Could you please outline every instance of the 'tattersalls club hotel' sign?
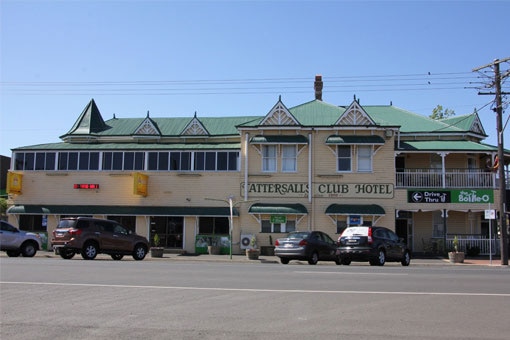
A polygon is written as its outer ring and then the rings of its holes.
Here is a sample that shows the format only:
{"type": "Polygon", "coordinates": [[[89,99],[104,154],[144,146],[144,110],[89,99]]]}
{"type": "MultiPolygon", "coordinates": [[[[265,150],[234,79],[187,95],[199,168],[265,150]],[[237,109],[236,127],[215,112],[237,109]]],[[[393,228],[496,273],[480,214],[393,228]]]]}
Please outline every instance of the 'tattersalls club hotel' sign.
{"type": "MultiPolygon", "coordinates": [[[[313,197],[320,197],[343,198],[387,198],[391,199],[394,195],[393,184],[369,183],[313,183],[313,197]]],[[[308,183],[297,182],[277,183],[250,182],[248,185],[248,195],[252,197],[307,197],[309,193],[309,187],[308,183]]],[[[245,183],[241,183],[241,194],[243,194],[245,189],[245,183]]]]}

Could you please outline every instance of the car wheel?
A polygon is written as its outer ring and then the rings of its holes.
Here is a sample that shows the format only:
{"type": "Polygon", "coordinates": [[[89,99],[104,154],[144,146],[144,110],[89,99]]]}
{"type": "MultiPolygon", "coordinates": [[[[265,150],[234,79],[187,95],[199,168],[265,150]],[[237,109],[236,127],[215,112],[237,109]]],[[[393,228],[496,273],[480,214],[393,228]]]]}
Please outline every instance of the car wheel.
{"type": "Polygon", "coordinates": [[[285,265],[289,263],[291,261],[287,258],[280,258],[280,262],[285,265]]]}
{"type": "Polygon", "coordinates": [[[59,251],[59,255],[64,259],[69,259],[73,258],[75,254],[73,250],[60,249],[59,251]]]}
{"type": "Polygon", "coordinates": [[[340,256],[337,256],[335,259],[335,264],[337,265],[341,265],[342,263],[340,256]]]}
{"type": "Polygon", "coordinates": [[[347,265],[347,266],[351,264],[351,259],[347,258],[342,258],[341,263],[342,261],[342,265],[347,265]]]}
{"type": "Polygon", "coordinates": [[[10,257],[18,257],[20,254],[20,252],[16,250],[10,250],[6,251],[6,252],[9,258],[10,257]]]}
{"type": "Polygon", "coordinates": [[[113,260],[121,260],[123,257],[123,255],[119,254],[112,254],[111,256],[113,260]]]}
{"type": "Polygon", "coordinates": [[[386,262],[385,258],[385,254],[384,250],[380,249],[378,252],[378,257],[370,261],[370,265],[377,266],[384,266],[385,262],[386,262]]]}
{"type": "Polygon", "coordinates": [[[410,260],[410,253],[407,251],[405,251],[404,255],[401,262],[402,266],[409,266],[410,262],[411,258],[410,260]]]}
{"type": "Polygon", "coordinates": [[[86,260],[92,260],[96,257],[98,253],[98,249],[97,245],[93,242],[87,242],[83,248],[81,252],[82,258],[86,260]]]}
{"type": "Polygon", "coordinates": [[[316,251],[314,251],[311,256],[308,260],[308,263],[311,265],[316,265],[319,259],[318,254],[316,251]]]}
{"type": "Polygon", "coordinates": [[[23,243],[20,250],[23,257],[34,257],[37,251],[37,247],[32,241],[28,241],[28,242],[23,243]]]}
{"type": "Polygon", "coordinates": [[[139,245],[136,245],[134,250],[133,253],[133,258],[136,260],[143,260],[145,257],[147,253],[147,250],[145,246],[141,244],[137,244],[139,245]]]}

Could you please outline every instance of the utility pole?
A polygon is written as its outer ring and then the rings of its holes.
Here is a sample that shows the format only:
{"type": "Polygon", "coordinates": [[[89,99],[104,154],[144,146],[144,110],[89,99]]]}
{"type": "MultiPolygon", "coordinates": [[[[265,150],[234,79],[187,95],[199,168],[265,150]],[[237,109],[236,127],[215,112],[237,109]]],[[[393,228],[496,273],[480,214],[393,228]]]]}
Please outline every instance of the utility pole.
{"type": "MultiPolygon", "coordinates": [[[[500,240],[501,258],[501,265],[508,265],[508,233],[506,223],[506,181],[504,168],[505,166],[504,157],[503,134],[503,121],[502,117],[503,113],[502,95],[509,94],[509,93],[501,91],[501,84],[502,78],[500,70],[500,64],[504,62],[510,61],[510,57],[501,60],[497,59],[492,63],[473,69],[473,72],[479,71],[486,68],[493,68],[494,72],[494,80],[490,87],[494,87],[495,91],[494,93],[485,93],[479,92],[478,95],[495,95],[495,100],[496,106],[493,110],[497,113],[497,127],[498,149],[498,158],[499,164],[498,168],[499,178],[499,192],[500,196],[499,203],[499,221],[501,236],[500,240]]],[[[510,72],[506,71],[503,78],[508,76],[510,72]]]]}

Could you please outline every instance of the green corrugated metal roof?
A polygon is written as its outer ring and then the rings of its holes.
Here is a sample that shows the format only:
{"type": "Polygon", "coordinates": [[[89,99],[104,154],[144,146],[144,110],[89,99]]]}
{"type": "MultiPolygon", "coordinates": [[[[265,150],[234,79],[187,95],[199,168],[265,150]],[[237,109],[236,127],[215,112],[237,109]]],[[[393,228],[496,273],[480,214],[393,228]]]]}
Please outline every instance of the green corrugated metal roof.
{"type": "MultiPolygon", "coordinates": [[[[131,216],[135,215],[156,216],[230,216],[230,211],[228,207],[165,207],[157,206],[153,207],[147,206],[106,206],[78,205],[74,206],[70,205],[17,205],[10,207],[7,211],[8,214],[32,214],[36,215],[41,214],[45,215],[49,214],[66,215],[118,215],[131,216]]],[[[233,215],[238,216],[238,210],[234,208],[233,215]]]]}
{"type": "Polygon", "coordinates": [[[314,100],[291,108],[289,110],[292,114],[299,122],[301,125],[308,126],[326,126],[333,125],[338,119],[345,111],[345,108],[337,106],[318,100],[314,100]]]}
{"type": "Polygon", "coordinates": [[[471,128],[474,120],[476,118],[475,115],[472,114],[468,115],[456,116],[443,119],[439,120],[442,122],[449,125],[453,125],[460,129],[464,131],[470,131],[471,128]]]}
{"type": "Polygon", "coordinates": [[[306,207],[301,204],[281,204],[259,203],[254,203],[249,209],[249,213],[254,214],[299,214],[304,215],[308,214],[306,207]]]}
{"type": "Polygon", "coordinates": [[[134,151],[139,150],[239,150],[242,144],[238,143],[163,143],[159,144],[155,143],[148,144],[144,143],[101,143],[87,144],[73,143],[75,144],[61,142],[63,143],[55,143],[43,144],[21,147],[12,150],[15,151],[35,151],[42,150],[49,151],[72,150],[96,150],[100,151],[113,150],[130,150],[134,151]]]}
{"type": "Polygon", "coordinates": [[[385,215],[385,210],[380,206],[375,204],[367,205],[361,205],[339,204],[332,204],[327,207],[325,214],[334,215],[385,215]]]}
{"type": "Polygon", "coordinates": [[[424,151],[490,151],[492,152],[497,151],[497,147],[470,141],[404,141],[399,144],[401,145],[395,144],[395,150],[424,151]]]}
{"type": "Polygon", "coordinates": [[[347,136],[341,135],[330,135],[326,140],[326,144],[384,144],[385,140],[382,137],[374,135],[370,136],[366,136],[348,135],[347,136]]]}
{"type": "Polygon", "coordinates": [[[258,135],[251,138],[250,143],[255,144],[308,144],[308,137],[301,135],[258,135]]]}
{"type": "Polygon", "coordinates": [[[386,125],[401,126],[400,131],[404,133],[419,132],[433,132],[437,133],[456,132],[461,132],[462,130],[456,127],[437,120],[433,120],[428,117],[407,111],[390,105],[391,106],[362,106],[377,124],[382,125],[386,125]]]}

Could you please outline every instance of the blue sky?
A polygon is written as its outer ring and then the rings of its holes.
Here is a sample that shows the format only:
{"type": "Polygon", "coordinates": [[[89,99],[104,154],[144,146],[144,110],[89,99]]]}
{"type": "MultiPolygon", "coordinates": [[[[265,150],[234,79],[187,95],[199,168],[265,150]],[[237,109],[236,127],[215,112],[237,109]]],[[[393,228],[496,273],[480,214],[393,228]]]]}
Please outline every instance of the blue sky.
{"type": "MultiPolygon", "coordinates": [[[[355,94],[363,105],[385,105],[390,103],[404,109],[428,116],[438,104],[460,115],[471,113],[476,107],[489,138],[484,141],[496,145],[496,116],[490,109],[493,96],[480,96],[476,88],[486,79],[472,69],[510,56],[509,1],[158,1],[133,0],[117,1],[27,1],[1,0],[0,5],[0,101],[0,154],[10,156],[11,148],[60,141],[58,137],[68,131],[90,99],[94,98],[104,118],[121,117],[145,117],[148,110],[151,117],[192,117],[196,111],[198,117],[246,115],[266,115],[281,95],[285,106],[291,107],[314,99],[313,82],[315,74],[322,74],[324,81],[323,101],[337,105],[350,105],[355,94]]],[[[507,146],[510,134],[505,132],[505,142],[507,146]]],[[[510,65],[504,62],[502,69],[508,69],[510,65]]]]}

